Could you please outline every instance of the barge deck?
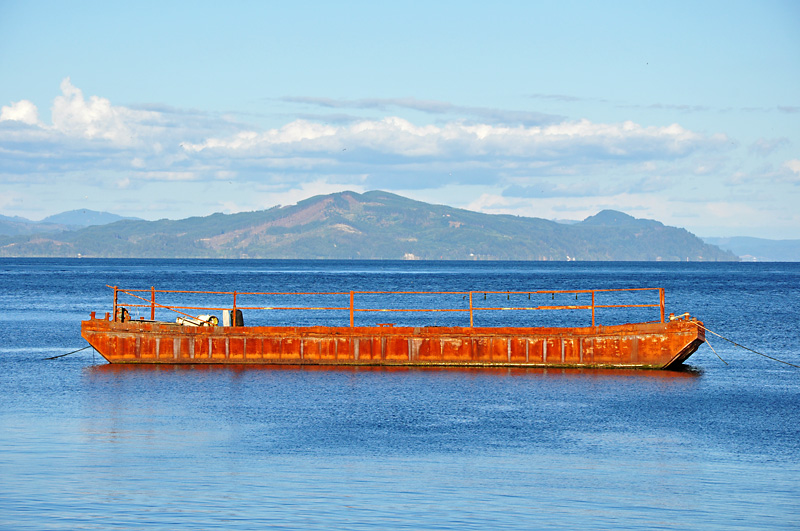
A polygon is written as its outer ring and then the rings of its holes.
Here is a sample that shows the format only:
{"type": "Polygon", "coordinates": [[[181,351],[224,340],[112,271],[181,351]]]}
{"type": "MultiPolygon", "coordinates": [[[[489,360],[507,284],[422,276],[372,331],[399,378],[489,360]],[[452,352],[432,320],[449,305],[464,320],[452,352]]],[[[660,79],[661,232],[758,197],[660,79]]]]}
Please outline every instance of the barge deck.
{"type": "Polygon", "coordinates": [[[256,293],[149,290],[126,290],[111,286],[114,291],[113,312],[99,319],[93,311],[90,319],[82,322],[82,335],[109,363],[134,364],[214,364],[392,366],[525,367],[622,368],[667,369],[681,365],[704,341],[704,326],[687,315],[666,318],[663,288],[615,290],[420,292],[256,293]],[[474,326],[488,312],[519,316],[520,312],[560,311],[591,312],[591,326],[474,326]],[[370,321],[356,325],[356,317],[362,318],[362,312],[382,315],[392,313],[418,318],[422,312],[469,314],[469,326],[408,326],[370,321]],[[243,314],[250,320],[257,312],[280,312],[291,317],[304,309],[317,317],[335,312],[346,323],[336,326],[314,325],[244,325],[243,314]],[[661,318],[656,321],[601,325],[596,322],[599,311],[658,308],[661,318]],[[340,306],[242,305],[242,299],[257,296],[300,301],[323,297],[349,298],[349,304],[340,306]],[[429,296],[444,297],[460,302],[457,307],[400,307],[396,298],[411,297],[416,301],[429,296]],[[193,306],[156,301],[174,295],[228,298],[229,304],[193,306]],[[658,302],[646,304],[599,304],[598,298],[637,295],[650,291],[658,293],[658,302]],[[358,306],[357,299],[373,300],[377,296],[390,298],[389,307],[358,306]],[[180,315],[174,323],[156,319],[156,314],[167,312],[180,315]],[[151,313],[131,320],[130,309],[151,313]],[[506,306],[493,305],[488,295],[505,300],[506,306]],[[548,304],[533,304],[527,301],[545,298],[548,304]],[[526,304],[510,304],[512,294],[526,304]],[[569,299],[569,304],[554,302],[556,297],[569,299]],[[222,312],[222,327],[215,312],[222,312]]]}

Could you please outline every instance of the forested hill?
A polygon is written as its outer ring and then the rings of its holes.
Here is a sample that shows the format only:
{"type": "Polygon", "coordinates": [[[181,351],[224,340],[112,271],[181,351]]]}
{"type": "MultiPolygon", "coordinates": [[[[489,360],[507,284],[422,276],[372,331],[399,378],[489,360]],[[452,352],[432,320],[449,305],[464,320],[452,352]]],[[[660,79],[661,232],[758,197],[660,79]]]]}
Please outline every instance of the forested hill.
{"type": "Polygon", "coordinates": [[[0,241],[0,256],[192,258],[383,259],[510,260],[731,261],[738,259],[734,254],[704,242],[684,229],[665,226],[660,222],[634,218],[621,212],[603,211],[579,223],[564,224],[533,217],[485,214],[412,200],[382,191],[362,193],[345,192],[313,197],[294,205],[247,213],[155,221],[127,220],[65,232],[3,237],[0,241]]]}

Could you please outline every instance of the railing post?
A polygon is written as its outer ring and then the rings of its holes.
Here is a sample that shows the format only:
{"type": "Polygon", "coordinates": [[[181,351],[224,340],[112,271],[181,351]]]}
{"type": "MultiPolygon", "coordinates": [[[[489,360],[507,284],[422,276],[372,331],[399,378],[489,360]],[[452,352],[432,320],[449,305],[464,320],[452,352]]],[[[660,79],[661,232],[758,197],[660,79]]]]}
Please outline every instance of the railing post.
{"type": "Polygon", "coordinates": [[[593,289],[591,293],[592,295],[592,327],[596,326],[595,325],[595,292],[593,289]]]}
{"type": "Polygon", "coordinates": [[[150,320],[153,321],[155,320],[155,291],[154,286],[151,286],[151,293],[150,320]]]}
{"type": "Polygon", "coordinates": [[[349,309],[350,319],[350,327],[354,327],[354,291],[351,290],[350,293],[349,309]]]}
{"type": "Polygon", "coordinates": [[[113,290],[114,288],[113,303],[113,313],[114,317],[113,318],[116,323],[117,319],[117,315],[118,297],[118,287],[114,285],[113,290]]]}
{"type": "Polygon", "coordinates": [[[470,327],[474,327],[473,314],[473,293],[471,290],[469,293],[469,307],[470,323],[470,327]]]}
{"type": "Polygon", "coordinates": [[[664,288],[659,288],[660,304],[661,323],[665,323],[665,292],[664,288]]]}
{"type": "Polygon", "coordinates": [[[233,308],[231,322],[231,326],[233,327],[237,326],[237,294],[235,290],[233,293],[233,308]]]}

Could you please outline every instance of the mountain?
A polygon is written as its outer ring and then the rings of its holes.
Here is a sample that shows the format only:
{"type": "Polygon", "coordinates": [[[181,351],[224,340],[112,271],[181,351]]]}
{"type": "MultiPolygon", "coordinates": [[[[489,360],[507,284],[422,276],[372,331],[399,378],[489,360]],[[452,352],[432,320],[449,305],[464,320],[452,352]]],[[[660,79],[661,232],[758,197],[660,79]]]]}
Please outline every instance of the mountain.
{"type": "Polygon", "coordinates": [[[44,223],[32,221],[22,217],[16,216],[12,217],[0,215],[0,236],[14,236],[39,233],[67,231],[67,227],[53,223],[44,223]]]}
{"type": "Polygon", "coordinates": [[[661,223],[650,220],[638,219],[622,212],[611,210],[603,210],[594,216],[590,216],[581,223],[586,226],[624,227],[645,227],[649,225],[659,226],[663,226],[661,223]]]}
{"type": "Polygon", "coordinates": [[[85,227],[95,225],[103,225],[126,219],[139,219],[135,218],[123,217],[118,215],[106,212],[101,212],[85,209],[78,209],[53,215],[43,219],[41,223],[51,223],[76,227],[85,227]]]}
{"type": "Polygon", "coordinates": [[[47,217],[38,222],[17,216],[12,217],[0,215],[0,236],[15,236],[61,232],[94,225],[103,225],[125,219],[139,219],[137,218],[128,218],[105,212],[99,212],[86,209],[65,212],[47,217]]]}
{"type": "Polygon", "coordinates": [[[750,261],[769,262],[773,261],[782,262],[800,262],[800,240],[776,240],[746,237],[729,237],[727,238],[703,238],[704,241],[734,253],[743,260],[750,261]]]}
{"type": "Polygon", "coordinates": [[[17,216],[10,217],[4,215],[0,215],[0,221],[4,221],[20,223],[35,223],[23,217],[17,216]]]}
{"type": "Polygon", "coordinates": [[[484,214],[445,206],[428,204],[381,191],[362,193],[345,192],[313,197],[293,205],[254,212],[160,221],[125,220],[63,233],[10,238],[0,241],[0,256],[66,256],[176,258],[402,259],[583,260],[661,260],[726,261],[737,260],[737,256],[706,243],[683,229],[668,227],[656,221],[637,219],[620,212],[604,211],[581,222],[569,225],[532,217],[484,214]]]}

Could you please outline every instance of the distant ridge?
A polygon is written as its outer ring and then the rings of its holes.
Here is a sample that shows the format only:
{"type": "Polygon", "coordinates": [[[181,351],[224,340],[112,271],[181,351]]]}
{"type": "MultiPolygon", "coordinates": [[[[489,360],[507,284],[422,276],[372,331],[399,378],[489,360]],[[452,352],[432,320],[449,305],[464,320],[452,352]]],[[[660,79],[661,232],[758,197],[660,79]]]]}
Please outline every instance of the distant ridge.
{"type": "Polygon", "coordinates": [[[58,224],[37,222],[21,217],[17,216],[12,217],[0,215],[0,237],[5,236],[13,236],[33,234],[38,233],[59,232],[69,229],[66,227],[58,224]]]}
{"type": "Polygon", "coordinates": [[[613,210],[603,210],[597,214],[586,218],[582,223],[587,226],[625,227],[641,227],[649,225],[653,225],[664,226],[661,223],[650,220],[638,219],[625,213],[613,210]]]}
{"type": "Polygon", "coordinates": [[[51,223],[79,227],[84,227],[96,225],[103,225],[126,219],[140,219],[138,218],[125,217],[106,212],[101,212],[85,209],[78,209],[50,216],[43,219],[41,223],[51,223]]]}
{"type": "Polygon", "coordinates": [[[49,216],[40,221],[35,221],[18,216],[11,217],[0,215],[0,236],[16,236],[67,231],[94,225],[103,225],[126,219],[139,219],[135,218],[125,217],[106,212],[101,212],[85,209],[80,209],[49,216]]]}
{"type": "Polygon", "coordinates": [[[732,252],[745,261],[773,262],[800,262],[800,240],[776,240],[747,237],[732,237],[720,238],[702,238],[706,242],[732,252]]]}
{"type": "Polygon", "coordinates": [[[704,242],[684,229],[668,227],[657,221],[637,219],[623,213],[607,210],[576,224],[562,224],[540,218],[485,214],[417,201],[386,192],[375,191],[362,194],[347,192],[312,197],[294,205],[228,215],[219,213],[204,217],[157,221],[127,220],[55,234],[0,239],[0,256],[73,256],[96,257],[195,258],[377,259],[482,260],[614,260],[725,261],[738,260],[735,255],[704,242]]]}

